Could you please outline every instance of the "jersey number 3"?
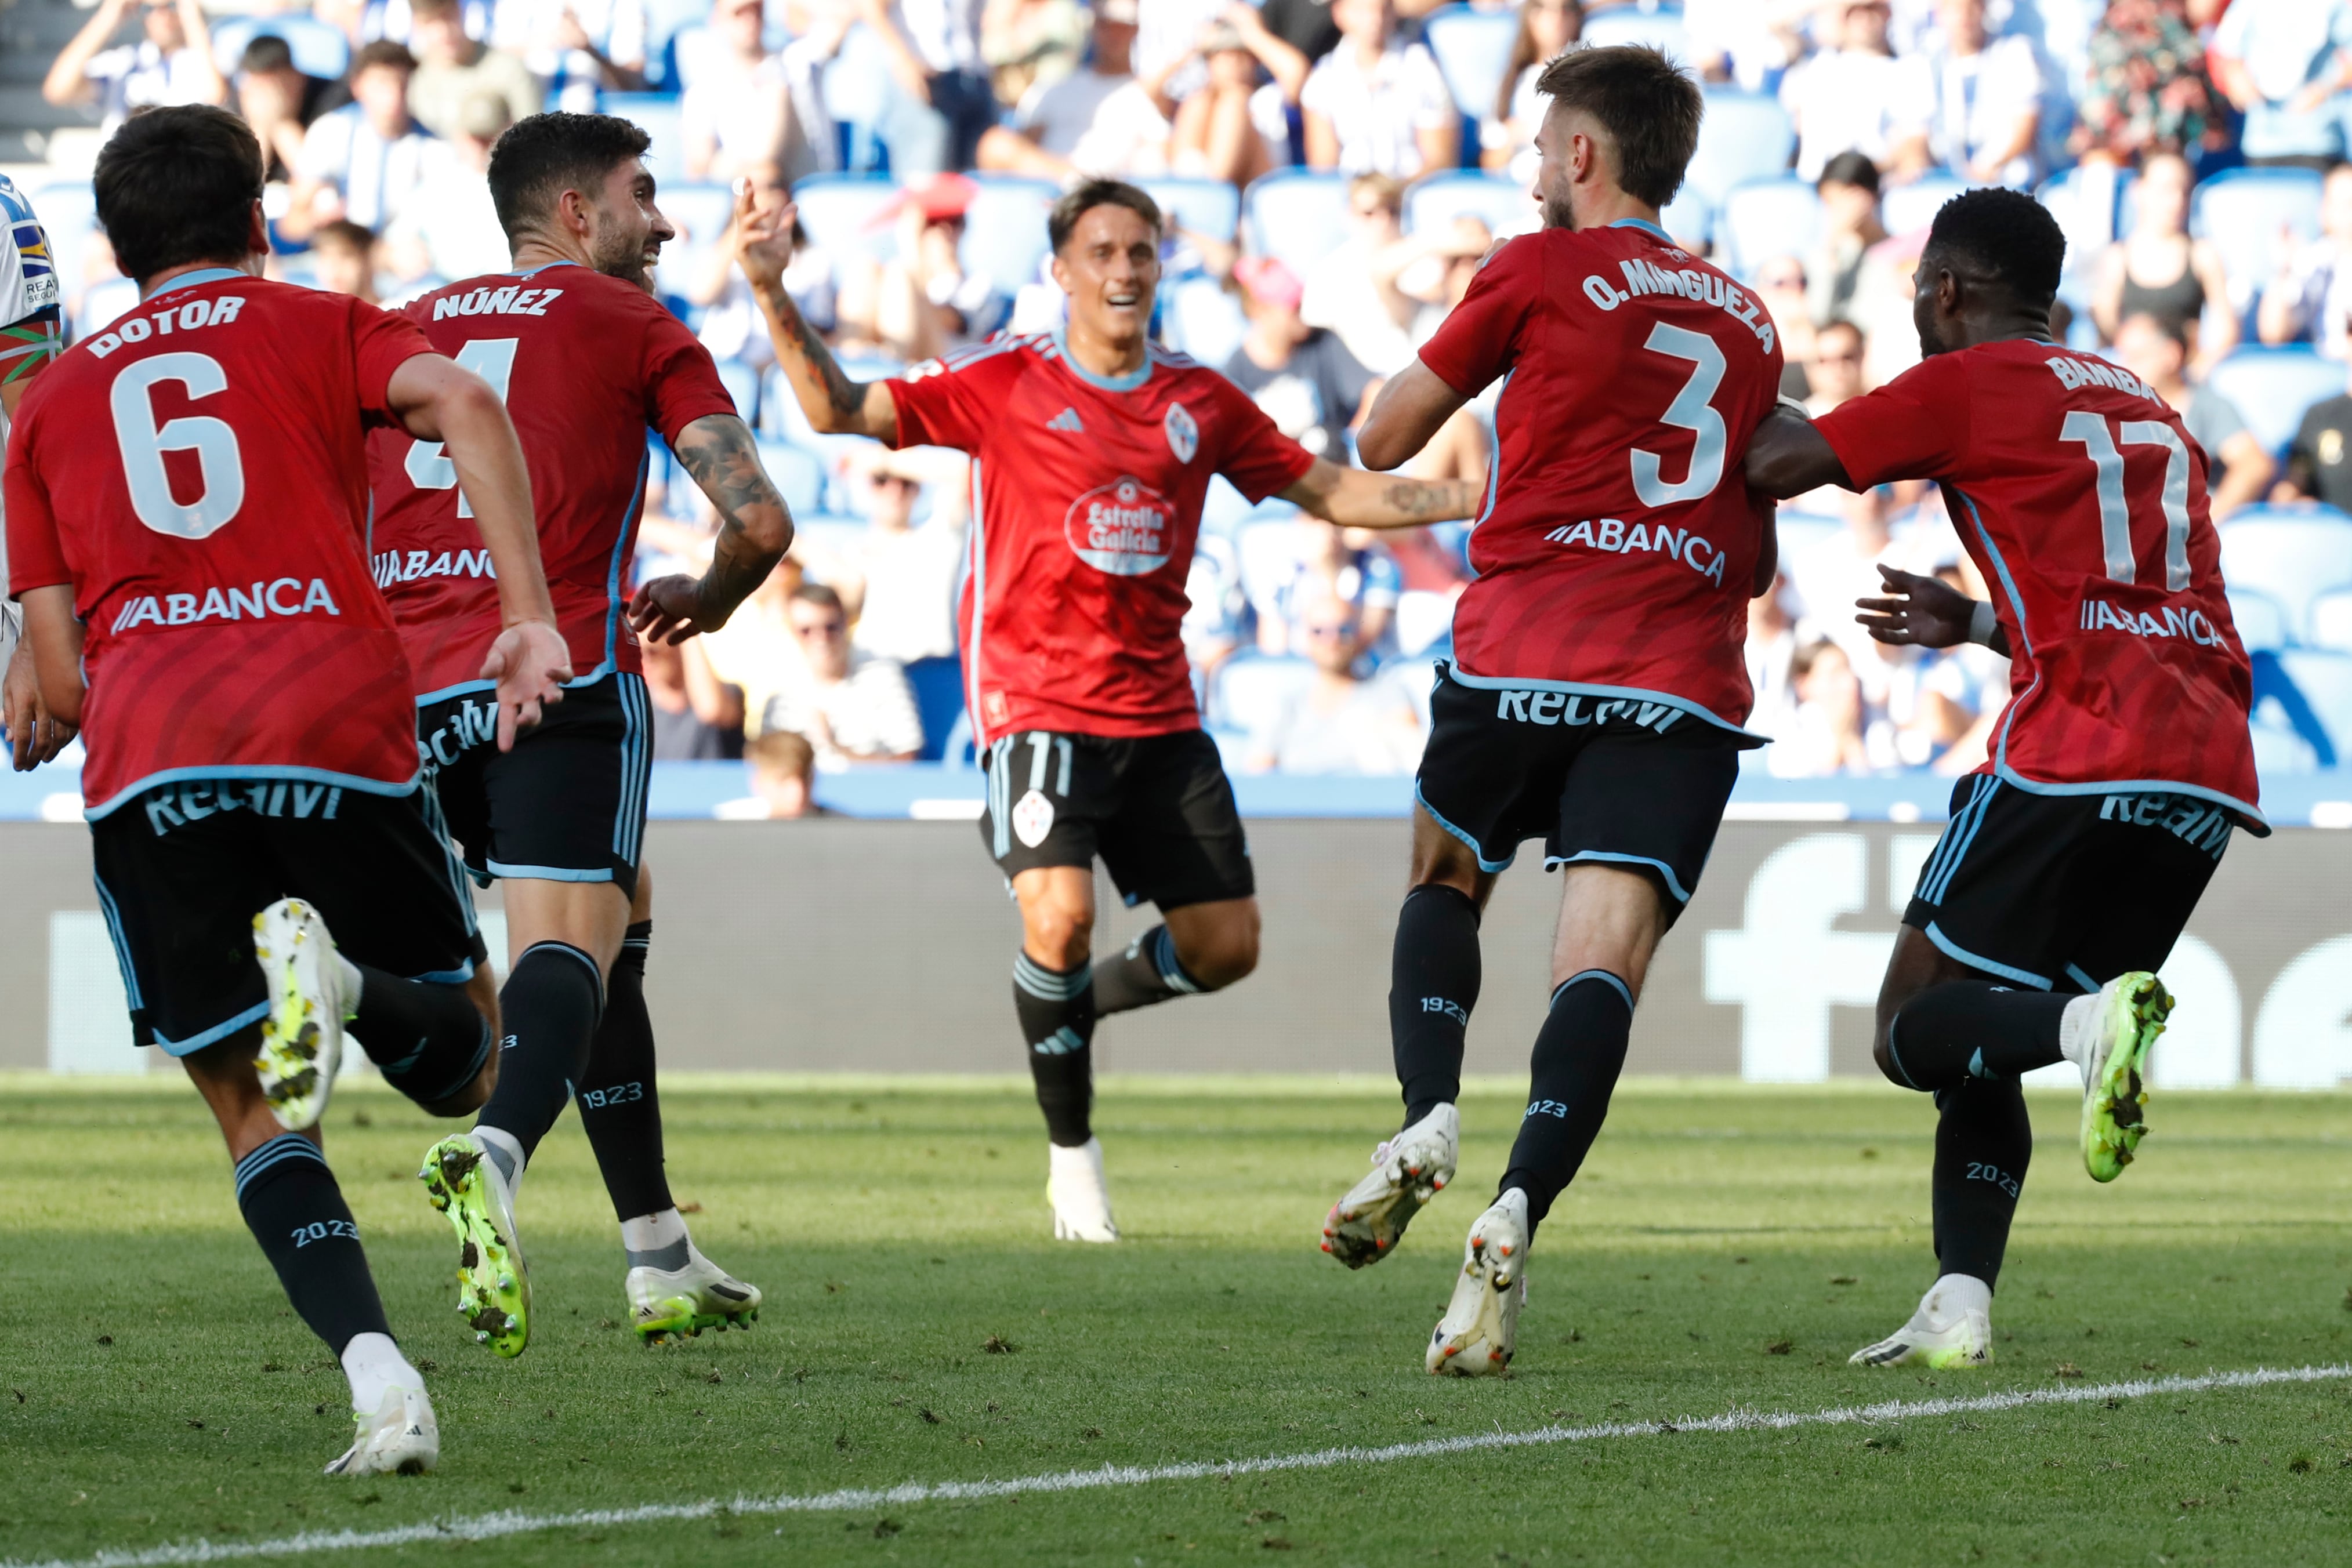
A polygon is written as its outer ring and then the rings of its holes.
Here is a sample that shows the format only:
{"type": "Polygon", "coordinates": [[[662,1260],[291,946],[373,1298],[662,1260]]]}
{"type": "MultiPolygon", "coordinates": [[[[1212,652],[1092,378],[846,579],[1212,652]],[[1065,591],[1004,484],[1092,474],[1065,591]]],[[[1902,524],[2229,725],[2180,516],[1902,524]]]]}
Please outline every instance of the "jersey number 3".
{"type": "MultiPolygon", "coordinates": [[[[2064,414],[2060,440],[2083,444],[2095,468],[2105,578],[2123,583],[2136,583],[2137,566],[2132,543],[2131,513],[2125,491],[2125,459],[2105,416],[2080,409],[2064,414]]],[[[2148,445],[2167,448],[2166,470],[2158,501],[2165,523],[2166,590],[2174,593],[2190,587],[2188,545],[2190,520],[2189,507],[2189,457],[2179,433],[2165,421],[2126,421],[2119,423],[2120,446],[2148,445]]]]}
{"type": "Polygon", "coordinates": [[[1677,483],[1665,481],[1659,455],[1637,448],[1631,453],[1633,478],[1637,497],[1645,507],[1656,507],[1700,499],[1713,493],[1721,481],[1727,455],[1727,432],[1724,421],[1711,402],[1726,373],[1727,361],[1719,346],[1707,335],[1662,322],[1655,324],[1643,347],[1650,351],[1693,365],[1689,378],[1659,418],[1662,424],[1692,432],[1695,441],[1685,477],[1677,483]]]}
{"type": "MultiPolygon", "coordinates": [[[[503,402],[507,401],[519,338],[471,340],[464,344],[454,357],[459,366],[481,377],[503,402]]],[[[455,462],[445,455],[444,443],[414,441],[404,461],[404,470],[418,489],[450,489],[458,486],[455,462]]],[[[457,514],[461,518],[474,516],[469,502],[459,490],[457,514]]]]}

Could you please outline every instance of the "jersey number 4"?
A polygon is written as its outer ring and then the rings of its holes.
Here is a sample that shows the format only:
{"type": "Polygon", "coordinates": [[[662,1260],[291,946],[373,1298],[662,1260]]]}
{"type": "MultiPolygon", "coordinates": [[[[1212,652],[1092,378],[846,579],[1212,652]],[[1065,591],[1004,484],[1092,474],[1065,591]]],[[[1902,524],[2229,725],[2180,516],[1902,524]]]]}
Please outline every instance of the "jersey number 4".
{"type": "MultiPolygon", "coordinates": [[[[458,365],[481,377],[503,402],[507,401],[519,338],[473,340],[465,343],[454,357],[458,365]]],[[[458,486],[455,462],[446,455],[443,442],[414,442],[404,460],[404,470],[418,489],[450,489],[458,486]]],[[[457,514],[461,518],[474,516],[469,502],[459,490],[457,514]]]]}
{"type": "Polygon", "coordinates": [[[2095,488],[2100,515],[2105,573],[2109,580],[2128,584],[2137,582],[2137,565],[2132,543],[2131,509],[2126,495],[2123,447],[2147,445],[2167,449],[2166,469],[2158,501],[2165,524],[2166,590],[2176,593],[2190,587],[2188,545],[2190,521],[2189,505],[2189,457],[2184,442],[2171,424],[2159,421],[2122,421],[2112,432],[2105,415],[2079,409],[2064,414],[2060,440],[2083,444],[2095,471],[2095,488]]]}

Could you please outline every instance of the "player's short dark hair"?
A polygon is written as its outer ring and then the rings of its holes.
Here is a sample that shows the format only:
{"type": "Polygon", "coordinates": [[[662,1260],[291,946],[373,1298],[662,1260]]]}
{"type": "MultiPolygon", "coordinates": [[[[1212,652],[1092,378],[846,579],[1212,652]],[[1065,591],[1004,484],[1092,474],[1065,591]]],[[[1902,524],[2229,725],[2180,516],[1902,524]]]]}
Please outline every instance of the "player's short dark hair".
{"type": "Polygon", "coordinates": [[[283,37],[275,34],[262,33],[255,36],[247,44],[241,57],[238,68],[240,74],[269,73],[292,68],[293,61],[290,47],[283,37]]]}
{"type": "Polygon", "coordinates": [[[789,601],[804,602],[845,614],[845,608],[838,593],[827,584],[804,580],[790,592],[789,601]]]}
{"type": "Polygon", "coordinates": [[[1582,111],[1596,120],[1615,145],[1620,188],[1650,206],[1664,208],[1679,190],[1696,145],[1705,100],[1696,81],[1662,51],[1645,45],[1572,47],[1546,65],[1537,81],[1537,90],[1552,98],[1555,107],[1582,111]]]}
{"type": "Polygon", "coordinates": [[[2066,249],[2063,232],[2051,213],[2027,193],[2004,188],[1989,187],[1969,190],[1946,202],[1937,214],[1925,249],[1967,262],[2011,290],[2021,302],[2046,308],[2057,293],[2066,249]]]}
{"type": "Polygon", "coordinates": [[[1049,247],[1059,255],[1085,214],[1097,206],[1112,205],[1127,208],[1144,219],[1157,232],[1165,233],[1163,216],[1155,200],[1139,187],[1116,179],[1095,178],[1085,180],[1060,197],[1051,210],[1048,220],[1049,247]]]}
{"type": "Polygon", "coordinates": [[[1876,196],[1882,190],[1881,173],[1877,165],[1869,156],[1857,151],[1850,150],[1836,154],[1827,160],[1816,183],[1816,189],[1832,183],[1865,189],[1876,196]]]}
{"type": "Polygon", "coordinates": [[[392,40],[379,39],[364,45],[352,56],[349,69],[349,78],[354,80],[367,69],[386,66],[412,75],[419,65],[415,57],[404,46],[392,40]]]}
{"type": "Polygon", "coordinates": [[[509,237],[547,214],[566,188],[593,193],[617,164],[644,156],[652,143],[649,134],[635,123],[614,116],[554,111],[528,116],[500,133],[491,151],[487,176],[499,224],[509,237]]]}
{"type": "Polygon", "coordinates": [[[260,144],[242,119],[224,109],[204,104],[142,109],[127,119],[100,152],[93,175],[96,212],[123,274],[137,281],[192,262],[242,263],[248,255],[253,206],[262,194],[264,166],[260,144]]]}

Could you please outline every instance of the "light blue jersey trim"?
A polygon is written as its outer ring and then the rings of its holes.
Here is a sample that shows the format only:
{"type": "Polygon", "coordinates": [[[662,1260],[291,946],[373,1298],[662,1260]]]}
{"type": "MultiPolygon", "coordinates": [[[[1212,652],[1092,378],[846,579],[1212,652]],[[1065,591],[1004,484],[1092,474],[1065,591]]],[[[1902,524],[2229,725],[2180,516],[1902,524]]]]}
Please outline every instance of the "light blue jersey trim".
{"type": "Polygon", "coordinates": [[[621,786],[613,838],[613,854],[630,865],[636,862],[646,816],[646,792],[649,778],[651,726],[646,685],[641,676],[622,673],[616,678],[624,725],[621,786]]]}
{"type": "Polygon", "coordinates": [[[1123,377],[1107,378],[1093,373],[1079,364],[1070,351],[1065,337],[1065,329],[1058,327],[1050,334],[1060,361],[1070,372],[1085,382],[1102,390],[1118,392],[1127,392],[1139,389],[1149,381],[1156,367],[1156,362],[1148,352],[1142,368],[1123,377]]]}
{"type": "Polygon", "coordinates": [[[982,461],[976,455],[970,460],[971,508],[967,580],[972,606],[965,672],[967,712],[972,733],[976,758],[985,753],[991,738],[982,725],[981,695],[982,635],[986,599],[986,524],[982,461]]]}
{"type": "Polygon", "coordinates": [[[2085,993],[2096,993],[2102,985],[2076,965],[2070,963],[2065,967],[2064,977],[2085,993]]]}
{"type": "Polygon", "coordinates": [[[2022,601],[2011,574],[1973,498],[1948,485],[1947,493],[1958,497],[1966,508],[1987,553],[1994,565],[1998,580],[2008,596],[2025,657],[2032,664],[2035,676],[2026,691],[2011,700],[2002,716],[1993,754],[1996,773],[2007,771],[2006,747],[2018,713],[2042,687],[2043,675],[2034,653],[2022,601]]]}
{"type": "Polygon", "coordinates": [[[174,1058],[187,1056],[262,1019],[269,1011],[269,1003],[265,1000],[204,1031],[184,1040],[173,1041],[165,1039],[158,1033],[153,1034],[154,1044],[174,1058]]]}
{"type": "Polygon", "coordinates": [[[484,865],[489,875],[497,878],[542,880],[569,883],[608,883],[614,879],[611,868],[576,869],[510,864],[487,861],[484,865]]]}
{"type": "Polygon", "coordinates": [[[224,280],[258,281],[252,275],[235,268],[213,267],[181,275],[142,298],[142,304],[184,288],[224,280]]]}
{"type": "Polygon", "coordinates": [[[1578,973],[1560,982],[1552,991],[1549,1002],[1556,1006],[1560,996],[1572,987],[1588,980],[1601,980],[1616,991],[1631,1011],[1636,1006],[1634,998],[1626,982],[1618,975],[1605,969],[1592,968],[1578,973]]]}
{"type": "Polygon", "coordinates": [[[649,448],[641,450],[636,481],[631,497],[620,519],[609,567],[606,590],[607,612],[603,660],[594,674],[616,668],[616,640],[622,605],[621,582],[625,564],[633,545],[631,520],[636,517],[643,498],[650,461],[649,448]]]}
{"type": "Polygon", "coordinates": [[[391,798],[407,797],[420,786],[422,771],[398,784],[314,768],[283,765],[241,764],[203,766],[165,770],[143,777],[97,805],[85,807],[84,818],[91,822],[101,819],[142,792],[163,784],[197,780],[270,779],[317,782],[367,794],[391,798]]]}
{"type": "Polygon", "coordinates": [[[1663,704],[1703,720],[1731,734],[1762,746],[1771,738],[1744,730],[1688,699],[1653,690],[1541,679],[1477,676],[1465,672],[1457,664],[1443,665],[1441,674],[1472,689],[1538,691],[1663,704]]]}
{"type": "MultiPolygon", "coordinates": [[[[496,681],[478,680],[457,684],[419,695],[414,700],[419,708],[454,696],[495,691],[496,681]]],[[[563,690],[570,691],[584,687],[603,679],[614,672],[615,666],[609,660],[588,672],[561,684],[563,690]]]]}
{"type": "Polygon", "coordinates": [[[2053,983],[2050,978],[1992,960],[1962,948],[1943,933],[1936,923],[1931,923],[1923,934],[1948,956],[1976,969],[2042,991],[2053,990],[2053,983]]]}
{"type": "Polygon", "coordinates": [[[1916,888],[1916,896],[1929,904],[1940,904],[1956,873],[1969,852],[2000,786],[1999,781],[1987,779],[1980,786],[1972,786],[1970,798],[1947,827],[1916,888]]]}
{"type": "Polygon", "coordinates": [[[1623,863],[1649,867],[1659,873],[1677,904],[1687,904],[1692,893],[1682,885],[1671,867],[1663,862],[1650,857],[1605,851],[1583,851],[1563,857],[1547,857],[1546,870],[1578,862],[1623,863]]]}
{"type": "Polygon", "coordinates": [[[1606,226],[1616,228],[1634,228],[1669,245],[1674,243],[1672,236],[1658,225],[1634,216],[1613,221],[1606,226]]]}
{"type": "Polygon", "coordinates": [[[472,966],[462,969],[433,971],[409,977],[410,980],[418,983],[455,986],[464,985],[472,979],[475,971],[472,966]]]}
{"type": "Polygon", "coordinates": [[[529,278],[551,268],[580,265],[568,259],[558,259],[528,268],[508,270],[508,275],[520,278],[529,278]]]}
{"type": "Polygon", "coordinates": [[[94,873],[93,879],[124,984],[128,1007],[134,1011],[142,1009],[144,1004],[117,904],[101,879],[94,873]]]}
{"type": "Polygon", "coordinates": [[[1498,873],[1508,868],[1517,857],[1515,853],[1498,862],[1491,862],[1486,859],[1482,847],[1472,835],[1449,821],[1430,804],[1416,779],[1413,796],[1417,803],[1439,827],[1472,850],[1481,870],[1487,873],[1498,873]]]}
{"type": "Polygon", "coordinates": [[[2165,780],[2122,780],[2060,783],[2029,779],[2003,763],[1998,770],[2001,781],[2030,793],[2052,796],[2072,796],[2132,793],[2158,793],[2192,796],[2242,812],[2267,836],[2272,828],[2256,806],[2222,792],[2196,785],[2165,780]]]}

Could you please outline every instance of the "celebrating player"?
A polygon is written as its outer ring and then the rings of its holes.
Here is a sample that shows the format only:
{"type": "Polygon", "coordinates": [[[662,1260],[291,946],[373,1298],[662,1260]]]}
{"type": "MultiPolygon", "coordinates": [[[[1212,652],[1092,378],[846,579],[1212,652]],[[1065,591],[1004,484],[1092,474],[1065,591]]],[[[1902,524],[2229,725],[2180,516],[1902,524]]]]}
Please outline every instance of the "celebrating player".
{"type": "Polygon", "coordinates": [[[428,1154],[422,1176],[461,1240],[461,1302],[480,1338],[504,1356],[520,1355],[528,1340],[530,1286],[514,1228],[513,1201],[531,1154],[573,1097],[620,1221],[633,1326],[646,1342],[755,1319],[761,1297],[697,1250],[666,1185],[652,1030],[642,990],[651,932],[651,887],[640,863],[652,736],[638,644],[622,593],[643,497],[648,425],[668,442],[723,519],[708,574],[647,584],[633,612],[636,625],[674,641],[720,626],[789,547],[793,527],[707,350],[652,295],[648,271],[675,231],[656,208],[645,131],[616,117],[551,112],[522,120],[496,142],[487,175],[516,270],[451,283],[406,308],[435,347],[480,372],[505,397],[530,465],[541,551],[577,675],[545,721],[506,753],[488,746],[487,689],[468,652],[499,615],[499,587],[473,549],[469,500],[439,445],[384,431],[370,444],[378,510],[375,563],[416,675],[416,737],[471,873],[502,880],[512,964],[499,999],[506,1030],[499,1084],[472,1133],[446,1138],[428,1154]]]}
{"type": "Polygon", "coordinates": [[[1742,656],[1746,601],[1772,577],[1771,534],[1730,460],[1774,402],[1783,361],[1772,324],[1755,298],[1674,245],[1656,222],[1694,152],[1703,105],[1698,88],[1656,50],[1621,47],[1577,50],[1554,60],[1538,80],[1550,100],[1537,138],[1544,228],[1496,250],[1420,358],[1387,384],[1359,437],[1365,462],[1389,468],[1414,454],[1462,404],[1500,376],[1497,478],[1471,548],[1478,576],[1456,606],[1454,667],[1442,671],[1417,785],[1411,881],[1395,936],[1390,1015],[1406,1124],[1325,1220],[1323,1248],[1355,1269],[1380,1260],[1457,1166],[1459,1082],[1466,1026],[1480,987],[1479,918],[1496,879],[1527,837],[1546,838],[1546,866],[1563,870],[1550,1010],[1534,1042],[1530,1100],[1496,1200],[1469,1228],[1464,1270],[1424,1357],[1432,1373],[1499,1373],[1511,1359],[1528,1246],[1598,1134],[1626,1052],[1633,1013],[1653,953],[1696,886],[1732,787],[1752,698],[1742,656]]]}
{"type": "Polygon", "coordinates": [[[1991,1358],[1989,1307],[2032,1148],[2021,1075],[2066,1060],[2083,1073],[2082,1155],[2095,1180],[2114,1180],[2144,1136],[2145,1058],[2173,1002],[2157,976],[2238,825],[2265,836],[2248,726],[2252,674],[2228,611],[2208,501],[2208,460],[2160,395],[2126,371],[2053,345],[2047,328],[2065,243],[2050,214],[2022,193],[1986,188],[1953,199],[1939,211],[1917,268],[1914,314],[1924,362],[1811,425],[1791,413],[1761,426],[1746,457],[1750,483],[1781,497],[1832,483],[1856,489],[1906,477],[1938,480],[1964,544],[1993,588],[1992,603],[1972,602],[1931,580],[1881,569],[1891,591],[1858,618],[1882,642],[1938,648],[1974,639],[2011,657],[2011,695],[1986,764],[1955,787],[1948,825],[1908,904],[1877,1004],[1876,1061],[1894,1082],[1934,1095],[1939,1116],[1931,1186],[1937,1278],[1903,1329],[1850,1358],[1866,1364],[1985,1365],[1991,1358]]]}
{"type": "Polygon", "coordinates": [[[1106,1242],[1118,1239],[1091,1121],[1091,1038],[1099,1017],[1233,984],[1255,967],[1260,923],[1243,829],[1213,743],[1202,733],[1179,632],[1205,488],[1220,472],[1251,500],[1278,494],[1322,519],[1360,527],[1410,527],[1469,515],[1475,497],[1463,482],[1392,481],[1314,457],[1288,439],[1231,382],[1149,340],[1164,225],[1155,203],[1134,185],[1095,179],[1064,194],[1048,220],[1055,277],[1069,297],[1066,329],[994,341],[882,382],[849,382],[781,287],[794,211],[739,206],[739,254],[801,407],[817,430],[868,435],[893,446],[933,444],[971,452],[976,498],[969,576],[961,611],[967,704],[990,783],[982,832],[1018,899],[1024,936],[1014,963],[1014,1000],[1051,1145],[1048,1189],[1057,1238],[1106,1242]],[[1092,965],[1093,862],[1099,853],[1128,902],[1153,901],[1163,919],[1120,956],[1092,965]]]}
{"type": "Polygon", "coordinates": [[[476,673],[497,690],[482,718],[506,746],[572,673],[535,549],[529,476],[503,409],[483,381],[436,353],[414,325],[351,298],[257,279],[267,255],[260,145],[240,120],[216,108],[186,106],[134,115],[108,142],[95,167],[96,210],[142,302],[62,357],[25,398],[5,470],[13,580],[47,708],[83,730],[96,880],[122,968],[136,1039],[182,1059],[228,1140],[240,1208],[299,1315],[338,1354],[350,1378],[358,1440],[329,1470],[355,1474],[432,1468],[438,1435],[421,1377],[397,1349],[316,1128],[349,1019],[388,1079],[436,1114],[463,1114],[489,1092],[496,1006],[469,905],[417,768],[407,661],[365,559],[367,427],[390,423],[442,446],[475,503],[478,537],[495,570],[501,621],[478,627],[476,673]]]}
{"type": "MultiPolygon", "coordinates": [[[[0,176],[0,441],[5,441],[9,421],[36,379],[57,357],[62,347],[58,286],[45,233],[29,204],[5,176],[0,176]]],[[[8,735],[12,767],[23,772],[53,758],[73,737],[74,727],[59,722],[42,706],[28,648],[20,647],[17,607],[0,593],[0,727],[8,735]]],[[[0,532],[0,584],[6,580],[5,532],[0,532]]]]}

